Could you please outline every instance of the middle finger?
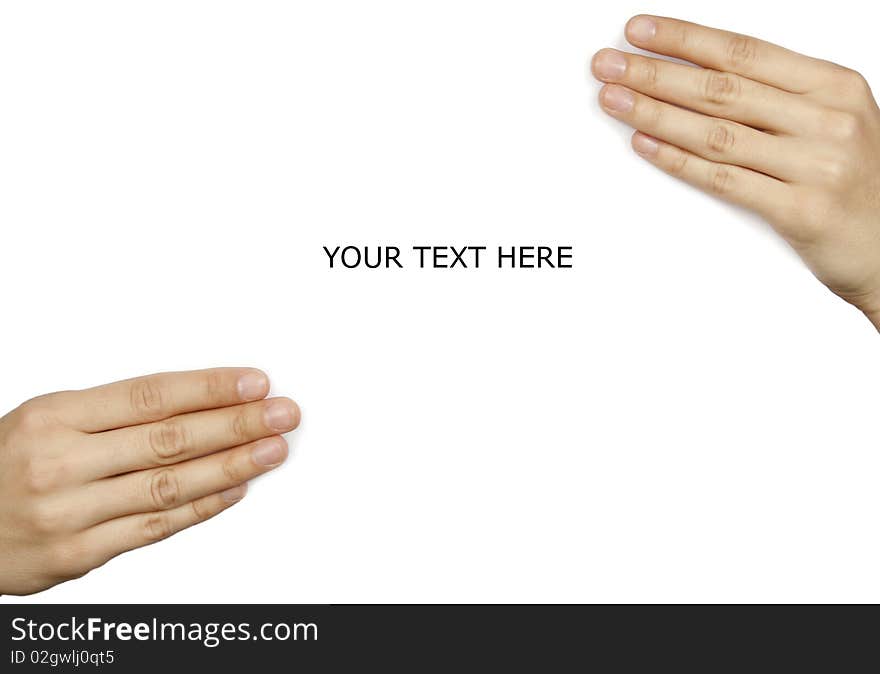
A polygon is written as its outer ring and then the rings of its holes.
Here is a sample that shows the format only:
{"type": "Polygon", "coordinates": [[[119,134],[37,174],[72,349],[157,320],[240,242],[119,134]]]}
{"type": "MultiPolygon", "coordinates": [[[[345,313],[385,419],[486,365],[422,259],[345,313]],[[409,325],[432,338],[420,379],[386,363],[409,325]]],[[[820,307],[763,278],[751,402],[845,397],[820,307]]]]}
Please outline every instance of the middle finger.
{"type": "Polygon", "coordinates": [[[756,128],[792,134],[803,129],[806,121],[817,114],[815,108],[801,97],[735,74],[675,63],[610,49],[603,49],[594,56],[591,66],[593,74],[602,82],[621,84],[655,98],[700,112],[742,123],[756,128]]]}
{"type": "Polygon", "coordinates": [[[292,400],[285,398],[273,398],[236,406],[181,415],[162,421],[93,434],[88,439],[90,447],[89,455],[82,460],[90,466],[92,480],[149,468],[177,463],[270,436],[291,431],[299,425],[300,410],[292,400]]]}

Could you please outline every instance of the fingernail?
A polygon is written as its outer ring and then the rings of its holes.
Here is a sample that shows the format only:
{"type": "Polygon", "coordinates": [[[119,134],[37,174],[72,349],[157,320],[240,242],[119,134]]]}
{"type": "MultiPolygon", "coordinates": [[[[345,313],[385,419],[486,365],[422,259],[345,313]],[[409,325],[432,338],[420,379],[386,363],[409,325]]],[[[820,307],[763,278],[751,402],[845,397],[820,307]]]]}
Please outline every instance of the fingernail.
{"type": "Polygon", "coordinates": [[[263,398],[268,392],[269,385],[267,377],[263,373],[257,372],[250,372],[241,376],[237,383],[237,387],[239,395],[242,400],[257,400],[263,398]]]}
{"type": "Polygon", "coordinates": [[[635,42],[646,42],[650,40],[656,35],[657,27],[656,22],[651,18],[644,16],[639,16],[630,20],[626,33],[629,39],[635,42]]]}
{"type": "Polygon", "coordinates": [[[606,80],[617,80],[621,78],[626,71],[627,63],[625,57],[621,53],[611,50],[602,50],[596,56],[594,62],[594,73],[599,79],[606,80]]]}
{"type": "Polygon", "coordinates": [[[231,488],[222,492],[220,495],[223,500],[228,503],[234,503],[241,500],[247,494],[247,483],[231,488]]]}
{"type": "Polygon", "coordinates": [[[284,400],[278,400],[271,402],[265,411],[265,422],[268,428],[278,432],[285,432],[293,429],[296,424],[296,411],[292,402],[284,400]]]}
{"type": "Polygon", "coordinates": [[[643,134],[638,134],[633,137],[632,144],[635,151],[639,154],[647,157],[656,155],[659,149],[659,145],[656,140],[643,134]]]}
{"type": "Polygon", "coordinates": [[[283,462],[287,453],[285,443],[280,438],[273,438],[263,440],[256,444],[252,451],[252,459],[254,463],[260,466],[267,467],[277,466],[283,462]]]}
{"type": "Polygon", "coordinates": [[[603,89],[601,98],[603,106],[610,111],[622,113],[627,112],[633,108],[634,100],[632,93],[628,90],[619,86],[611,86],[603,89]]]}

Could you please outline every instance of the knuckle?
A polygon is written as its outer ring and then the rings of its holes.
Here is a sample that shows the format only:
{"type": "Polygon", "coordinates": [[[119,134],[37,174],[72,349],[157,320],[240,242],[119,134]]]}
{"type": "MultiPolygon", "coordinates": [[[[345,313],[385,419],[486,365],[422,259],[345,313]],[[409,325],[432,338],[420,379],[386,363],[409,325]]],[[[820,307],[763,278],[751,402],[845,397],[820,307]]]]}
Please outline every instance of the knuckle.
{"type": "Polygon", "coordinates": [[[21,404],[14,413],[13,418],[16,430],[25,433],[44,431],[50,426],[51,422],[48,409],[48,404],[49,396],[41,396],[21,404]]]}
{"type": "Polygon", "coordinates": [[[245,479],[234,458],[231,454],[230,456],[226,457],[221,464],[221,469],[228,484],[235,485],[241,484],[245,479]]]}
{"type": "Polygon", "coordinates": [[[157,510],[165,510],[176,506],[180,501],[180,490],[178,478],[176,472],[172,469],[162,469],[152,474],[148,481],[148,488],[150,497],[150,501],[157,510]]]}
{"type": "Polygon", "coordinates": [[[85,553],[80,545],[71,540],[58,540],[49,547],[49,563],[52,573],[64,578],[71,578],[83,575],[88,569],[85,553]]]}
{"type": "Polygon", "coordinates": [[[826,117],[824,127],[829,134],[836,140],[843,141],[852,141],[857,139],[861,134],[863,130],[862,119],[856,114],[845,112],[831,111],[826,117]]]}
{"type": "Polygon", "coordinates": [[[723,155],[729,153],[733,148],[736,142],[735,133],[730,125],[723,123],[718,123],[711,126],[707,134],[706,141],[706,145],[709,150],[716,155],[723,155]]]}
{"type": "Polygon", "coordinates": [[[248,408],[242,407],[235,412],[230,418],[229,425],[229,432],[234,441],[239,442],[243,442],[249,438],[249,430],[250,426],[249,419],[248,408]]]}
{"type": "Polygon", "coordinates": [[[674,39],[680,50],[686,50],[691,46],[692,40],[691,31],[685,26],[681,26],[676,32],[674,39]]]}
{"type": "Polygon", "coordinates": [[[148,543],[153,543],[168,538],[173,532],[169,518],[165,514],[148,515],[143,521],[143,532],[142,530],[143,539],[148,543]]]}
{"type": "Polygon", "coordinates": [[[679,151],[676,154],[669,167],[669,173],[675,176],[682,176],[686,169],[689,159],[687,152],[679,151]]]}
{"type": "Polygon", "coordinates": [[[646,126],[653,128],[657,128],[662,125],[664,116],[664,109],[663,105],[655,101],[648,99],[642,102],[643,114],[647,122],[646,126]]]}
{"type": "Polygon", "coordinates": [[[23,470],[23,484],[28,492],[35,494],[45,494],[53,492],[61,486],[64,474],[63,468],[58,461],[43,457],[31,456],[25,459],[23,470]]]}
{"type": "Polygon", "coordinates": [[[842,156],[824,160],[819,163],[819,169],[823,183],[834,190],[840,189],[850,182],[852,178],[853,168],[851,162],[848,158],[842,156]]]}
{"type": "Polygon", "coordinates": [[[641,78],[645,86],[651,89],[655,89],[658,85],[659,79],[659,71],[657,62],[652,59],[644,59],[641,74],[641,78]]]}
{"type": "Polygon", "coordinates": [[[742,35],[734,35],[729,38],[726,49],[726,62],[729,67],[733,69],[741,69],[749,66],[754,63],[757,57],[757,42],[752,38],[742,35]]]}
{"type": "Polygon", "coordinates": [[[710,189],[712,193],[718,196],[725,196],[730,192],[732,180],[732,173],[728,167],[724,166],[716,166],[712,171],[710,181],[710,189]]]}
{"type": "Polygon", "coordinates": [[[161,416],[165,410],[165,406],[164,395],[161,387],[154,377],[148,377],[134,381],[130,389],[130,402],[131,408],[135,415],[149,418],[161,416]]]}
{"type": "Polygon", "coordinates": [[[162,464],[174,461],[188,449],[191,444],[190,433],[185,425],[174,421],[166,421],[153,425],[148,432],[148,442],[150,451],[157,463],[162,464]]]}
{"type": "Polygon", "coordinates": [[[212,401],[216,401],[224,399],[223,392],[228,386],[223,374],[214,370],[206,373],[202,380],[203,394],[204,399],[212,401]]]}
{"type": "Polygon", "coordinates": [[[196,523],[202,522],[210,518],[211,514],[199,501],[192,501],[190,505],[195,519],[196,523]]]}
{"type": "Polygon", "coordinates": [[[844,88],[849,92],[855,94],[864,94],[870,92],[870,86],[866,78],[860,72],[847,68],[843,68],[839,74],[839,78],[844,88]]]}
{"type": "Polygon", "coordinates": [[[29,527],[32,531],[44,536],[48,536],[66,531],[66,524],[69,519],[69,517],[65,510],[48,501],[38,501],[31,504],[27,510],[28,516],[27,516],[29,527]]]}
{"type": "Polygon", "coordinates": [[[707,70],[703,76],[702,94],[705,101],[715,105],[726,105],[739,98],[741,93],[741,83],[740,78],[730,74],[711,70],[707,70]]]}

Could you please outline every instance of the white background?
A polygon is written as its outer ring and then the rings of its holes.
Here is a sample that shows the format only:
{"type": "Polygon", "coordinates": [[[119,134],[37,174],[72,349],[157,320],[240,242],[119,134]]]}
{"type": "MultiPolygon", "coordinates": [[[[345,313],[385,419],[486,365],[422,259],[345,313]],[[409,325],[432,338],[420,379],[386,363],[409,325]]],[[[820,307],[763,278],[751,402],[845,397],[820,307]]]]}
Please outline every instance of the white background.
{"type": "Polygon", "coordinates": [[[652,11],[746,32],[848,65],[880,82],[875,28],[863,2],[801,3],[671,1],[660,3],[510,0],[242,2],[142,1],[0,3],[0,202],[3,372],[0,405],[5,411],[34,395],[157,371],[225,365],[256,365],[272,374],[275,393],[295,396],[305,413],[289,464],[253,485],[247,499],[220,517],[160,544],[125,555],[84,577],[22,602],[880,601],[878,395],[880,340],[866,319],[825,290],[762,222],[668,179],[630,152],[627,130],[599,112],[586,63],[597,48],[623,45],[622,28],[630,14],[652,11]],[[328,271],[321,246],[347,244],[574,245],[574,271],[328,271]]]}

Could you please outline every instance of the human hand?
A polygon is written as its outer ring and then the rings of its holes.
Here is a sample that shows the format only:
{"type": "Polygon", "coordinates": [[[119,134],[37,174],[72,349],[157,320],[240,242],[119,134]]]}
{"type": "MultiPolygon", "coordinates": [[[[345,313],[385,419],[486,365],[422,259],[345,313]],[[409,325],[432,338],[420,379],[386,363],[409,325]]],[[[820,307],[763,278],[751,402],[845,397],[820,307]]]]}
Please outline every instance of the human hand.
{"type": "Polygon", "coordinates": [[[592,71],[605,85],[598,96],[604,111],[638,130],[632,138],[633,150],[659,168],[699,188],[759,213],[787,240],[814,273],[830,290],[862,310],[880,331],[880,112],[866,81],[860,74],[829,62],[807,57],[756,39],[669,18],[636,15],[626,25],[626,38],[636,47],[692,62],[696,67],[604,48],[593,57],[592,71]]]}
{"type": "Polygon", "coordinates": [[[0,419],[0,594],[29,594],[82,575],[123,552],[153,543],[220,513],[245,496],[247,481],[281,464],[288,455],[287,443],[280,435],[299,425],[300,409],[289,398],[268,398],[269,380],[260,370],[224,368],[200,371],[160,374],[119,382],[87,390],[53,393],[27,402],[0,419]]]}

